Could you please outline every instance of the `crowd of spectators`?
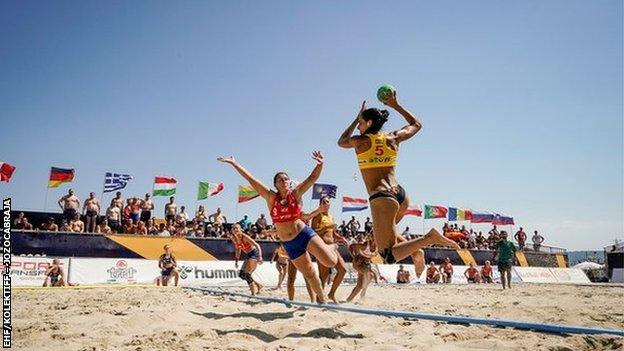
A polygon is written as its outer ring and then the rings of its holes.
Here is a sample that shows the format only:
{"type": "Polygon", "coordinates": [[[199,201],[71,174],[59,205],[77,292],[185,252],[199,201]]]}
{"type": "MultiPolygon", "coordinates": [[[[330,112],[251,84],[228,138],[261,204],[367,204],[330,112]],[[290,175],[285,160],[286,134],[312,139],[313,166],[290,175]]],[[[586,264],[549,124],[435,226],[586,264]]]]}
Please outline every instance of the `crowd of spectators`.
{"type": "MultiPolygon", "coordinates": [[[[197,237],[215,238],[228,237],[228,221],[222,210],[218,208],[215,213],[208,215],[204,207],[200,204],[192,218],[183,205],[178,207],[173,196],[169,200],[164,209],[164,219],[153,217],[154,204],[149,193],[142,199],[135,197],[124,199],[118,191],[103,215],[100,202],[92,191],[82,205],[72,188],[57,202],[63,213],[60,223],[56,223],[54,217],[50,217],[37,228],[33,227],[24,214],[20,213],[13,223],[15,229],[109,234],[113,233],[164,236],[197,237]]],[[[462,225],[445,223],[442,229],[443,235],[457,242],[464,249],[493,250],[500,239],[500,233],[495,224],[485,237],[481,231],[477,232],[462,225]]],[[[373,224],[369,216],[362,225],[353,215],[349,221],[343,220],[337,228],[339,234],[351,242],[362,241],[373,232],[373,224]]],[[[277,240],[275,231],[263,214],[254,222],[245,214],[238,222],[246,233],[254,239],[277,240]]],[[[521,226],[514,236],[520,250],[525,248],[528,237],[521,226]]],[[[545,239],[535,230],[531,239],[534,251],[539,251],[545,239]]],[[[410,228],[406,227],[401,235],[409,240],[419,236],[410,233],[410,228]]]]}

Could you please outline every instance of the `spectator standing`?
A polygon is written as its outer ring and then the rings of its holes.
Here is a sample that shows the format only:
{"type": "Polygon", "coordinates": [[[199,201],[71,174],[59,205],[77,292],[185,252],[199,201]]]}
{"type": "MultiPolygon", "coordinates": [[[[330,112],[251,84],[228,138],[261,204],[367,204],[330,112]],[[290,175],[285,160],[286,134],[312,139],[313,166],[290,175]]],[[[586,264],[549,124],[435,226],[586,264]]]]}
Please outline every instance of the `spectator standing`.
{"type": "Polygon", "coordinates": [[[409,227],[406,227],[402,234],[402,235],[404,238],[409,240],[410,238],[410,236],[409,227]]]}
{"type": "Polygon", "coordinates": [[[205,210],[203,205],[199,205],[199,206],[195,214],[194,221],[197,223],[202,224],[206,221],[207,217],[205,210]]]}
{"type": "Polygon", "coordinates": [[[176,223],[181,226],[186,226],[186,224],[188,220],[188,215],[185,211],[185,206],[181,206],[180,208],[180,212],[176,214],[176,223]]]}
{"type": "Polygon", "coordinates": [[[443,283],[448,284],[452,283],[452,279],[454,270],[449,257],[446,257],[444,261],[441,265],[440,267],[440,271],[442,276],[442,281],[443,283]]]}
{"type": "Polygon", "coordinates": [[[540,251],[541,244],[544,242],[544,237],[538,234],[538,232],[536,229],[532,238],[534,250],[536,251],[540,251]]]}
{"type": "Polygon", "coordinates": [[[372,233],[373,228],[373,224],[371,220],[370,221],[370,217],[366,217],[366,220],[364,224],[364,230],[366,234],[368,234],[372,233]]]}
{"type": "Polygon", "coordinates": [[[154,204],[150,194],[146,192],[144,200],[141,203],[141,208],[140,221],[147,223],[147,221],[151,219],[152,217],[151,211],[154,209],[154,204]]]}
{"type": "Polygon", "coordinates": [[[68,194],[59,199],[58,203],[62,210],[64,219],[68,222],[74,220],[76,214],[77,214],[80,207],[80,202],[77,196],[75,196],[73,189],[69,189],[68,194]]]}
{"type": "Polygon", "coordinates": [[[523,250],[524,248],[527,237],[526,233],[524,232],[522,227],[520,227],[520,229],[515,233],[514,238],[517,241],[519,250],[523,250]]]}
{"type": "Polygon", "coordinates": [[[484,246],[486,242],[486,240],[481,231],[477,234],[476,239],[476,241],[477,247],[481,249],[481,248],[485,248],[484,246]]]}
{"type": "Polygon", "coordinates": [[[426,271],[426,283],[429,284],[438,284],[440,280],[441,275],[438,269],[433,261],[431,261],[426,271]]]}
{"type": "Polygon", "coordinates": [[[485,264],[481,269],[481,274],[482,282],[485,283],[493,283],[493,275],[492,268],[491,264],[489,260],[485,260],[485,264]]]}
{"type": "Polygon", "coordinates": [[[264,214],[261,214],[260,216],[255,223],[259,233],[267,229],[268,225],[267,221],[264,214]]]}
{"type": "Polygon", "coordinates": [[[140,218],[142,211],[142,200],[138,198],[133,198],[131,202],[131,217],[133,224],[137,224],[140,220],[140,218]]]}
{"type": "Polygon", "coordinates": [[[515,245],[511,242],[507,240],[507,234],[505,231],[501,231],[501,240],[497,244],[496,249],[493,256],[494,261],[498,255],[498,269],[501,275],[501,280],[504,290],[507,282],[507,287],[511,289],[511,270],[513,265],[516,249],[515,245]]]}
{"type": "Polygon", "coordinates": [[[249,217],[248,214],[244,214],[243,218],[238,222],[244,232],[246,232],[248,231],[251,224],[251,222],[248,217],[249,217]]]}
{"type": "Polygon", "coordinates": [[[356,220],[355,216],[352,216],[352,217],[348,224],[348,228],[351,233],[354,236],[358,234],[356,233],[360,230],[361,226],[360,222],[356,220]]]}
{"type": "Polygon", "coordinates": [[[119,208],[121,212],[121,210],[123,210],[124,205],[123,207],[124,202],[120,191],[116,192],[116,196],[111,201],[111,206],[115,206],[119,208]]]}
{"type": "Polygon", "coordinates": [[[169,198],[169,202],[165,206],[164,215],[165,213],[165,218],[166,222],[175,221],[176,217],[177,210],[177,206],[175,203],[175,196],[174,198],[173,196],[169,198]]]}
{"type": "Polygon", "coordinates": [[[224,224],[227,223],[227,219],[220,208],[217,208],[216,212],[212,214],[208,217],[209,221],[211,221],[213,225],[213,228],[216,234],[222,234],[225,232],[224,228],[224,224]]]}
{"type": "Polygon", "coordinates": [[[121,223],[121,209],[114,204],[116,203],[112,203],[109,207],[106,212],[106,217],[113,233],[120,233],[121,223]]]}
{"type": "Polygon", "coordinates": [[[403,265],[400,265],[398,270],[396,279],[398,284],[409,284],[410,280],[410,272],[404,269],[403,265]]]}
{"type": "Polygon", "coordinates": [[[344,219],[341,224],[341,225],[338,226],[338,230],[339,230],[341,235],[347,237],[345,236],[353,237],[348,231],[346,223],[344,219]]]}
{"type": "Polygon", "coordinates": [[[85,215],[86,223],[86,232],[92,233],[96,231],[97,221],[99,214],[101,209],[99,200],[95,196],[95,192],[90,192],[89,197],[83,204],[83,214],[85,215]]]}
{"type": "Polygon", "coordinates": [[[130,198],[126,200],[126,204],[123,208],[122,213],[122,219],[124,224],[125,224],[127,220],[131,220],[132,210],[132,198],[130,198]]]}
{"type": "Polygon", "coordinates": [[[468,234],[468,248],[473,249],[476,247],[477,247],[477,238],[474,231],[471,228],[468,234]]]}

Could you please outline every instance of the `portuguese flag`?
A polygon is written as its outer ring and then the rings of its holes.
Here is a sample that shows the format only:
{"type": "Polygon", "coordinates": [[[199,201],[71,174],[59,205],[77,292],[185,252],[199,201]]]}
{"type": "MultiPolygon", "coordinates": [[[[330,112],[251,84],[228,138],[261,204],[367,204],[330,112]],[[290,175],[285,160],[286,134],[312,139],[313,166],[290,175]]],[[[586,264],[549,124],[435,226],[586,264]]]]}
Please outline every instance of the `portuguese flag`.
{"type": "Polygon", "coordinates": [[[447,208],[442,206],[437,206],[425,205],[424,218],[425,219],[442,218],[446,218],[447,214],[447,208]]]}
{"type": "Polygon", "coordinates": [[[250,185],[239,185],[238,203],[241,203],[249,201],[259,196],[259,193],[250,185]]]}
{"type": "Polygon", "coordinates": [[[177,182],[175,178],[159,177],[155,177],[153,192],[153,196],[170,196],[176,194],[176,188],[177,182]]]}
{"type": "Polygon", "coordinates": [[[49,181],[48,188],[55,188],[59,186],[63,183],[72,182],[74,178],[75,173],[74,169],[67,169],[52,167],[51,169],[49,181]]]}

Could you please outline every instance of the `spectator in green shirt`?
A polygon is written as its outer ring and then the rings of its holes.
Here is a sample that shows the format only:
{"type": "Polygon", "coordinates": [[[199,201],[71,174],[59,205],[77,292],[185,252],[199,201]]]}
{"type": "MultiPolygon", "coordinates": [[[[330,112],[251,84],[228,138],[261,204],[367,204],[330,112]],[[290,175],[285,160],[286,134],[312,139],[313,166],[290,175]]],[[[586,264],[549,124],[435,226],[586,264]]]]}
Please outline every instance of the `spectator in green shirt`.
{"type": "Polygon", "coordinates": [[[497,244],[493,256],[494,261],[498,255],[498,269],[501,275],[501,280],[504,290],[506,287],[511,288],[511,269],[514,262],[516,247],[513,243],[507,240],[507,232],[503,230],[500,234],[500,240],[497,244]]]}

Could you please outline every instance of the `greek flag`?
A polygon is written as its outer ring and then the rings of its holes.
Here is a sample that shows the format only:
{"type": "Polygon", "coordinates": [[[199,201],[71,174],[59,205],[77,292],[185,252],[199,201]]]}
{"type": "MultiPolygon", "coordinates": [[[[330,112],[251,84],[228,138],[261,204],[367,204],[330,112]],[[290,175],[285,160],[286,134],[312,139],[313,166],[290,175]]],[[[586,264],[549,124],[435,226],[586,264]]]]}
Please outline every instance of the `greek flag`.
{"type": "Polygon", "coordinates": [[[125,188],[129,180],[133,179],[132,175],[114,173],[110,172],[106,172],[105,177],[104,189],[104,193],[111,192],[125,188]]]}

